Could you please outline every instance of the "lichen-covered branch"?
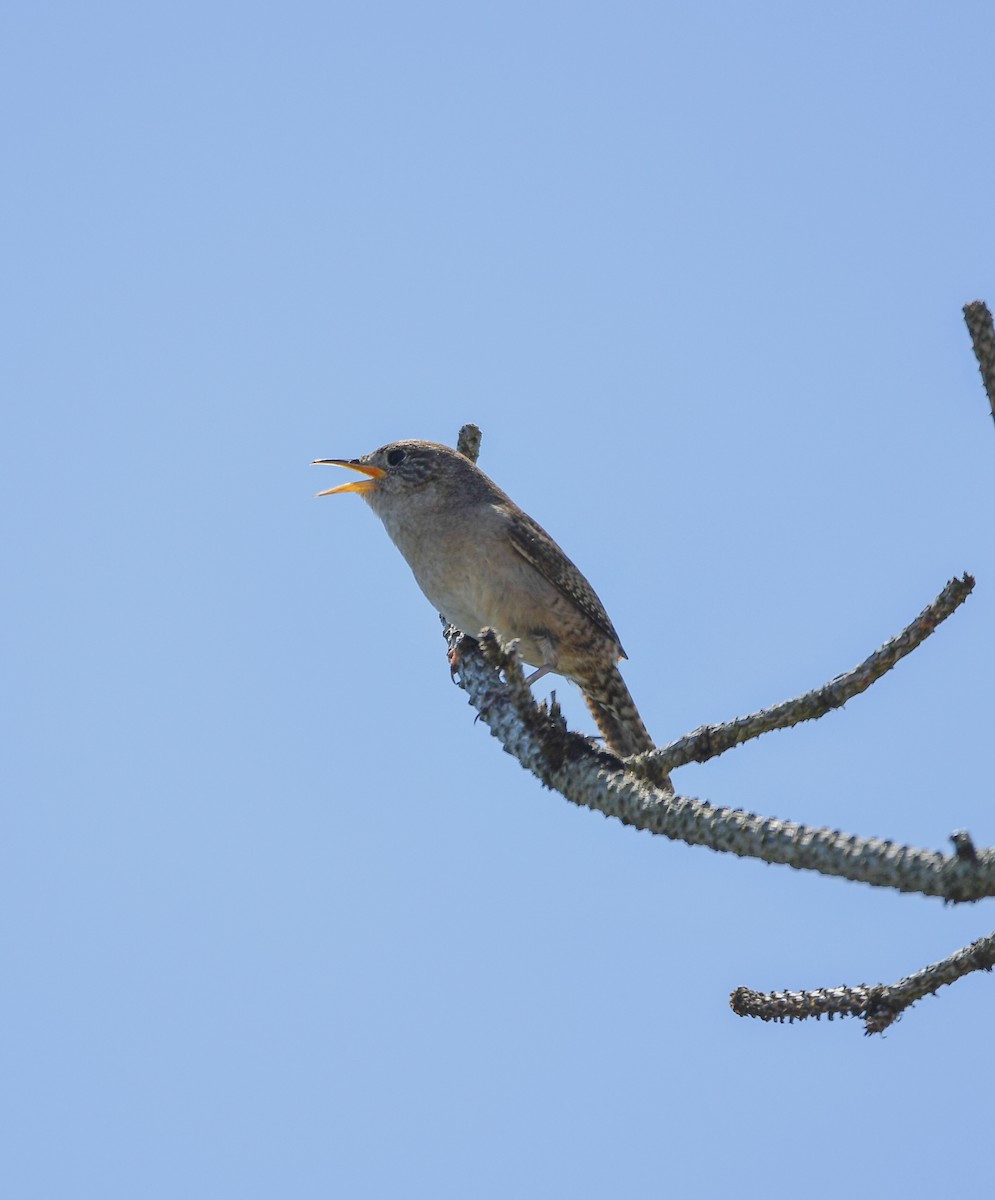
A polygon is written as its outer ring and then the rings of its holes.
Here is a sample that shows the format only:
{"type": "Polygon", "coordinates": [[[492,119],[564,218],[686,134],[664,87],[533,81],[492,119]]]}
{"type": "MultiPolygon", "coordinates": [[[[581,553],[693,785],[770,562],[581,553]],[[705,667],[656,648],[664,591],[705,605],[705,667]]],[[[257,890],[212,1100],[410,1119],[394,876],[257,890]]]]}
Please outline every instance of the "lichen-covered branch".
{"type": "Polygon", "coordinates": [[[651,779],[693,761],[703,762],[762,734],[819,718],[861,693],[919,645],[964,602],[974,587],[974,578],[966,574],[948,582],[943,590],[906,629],[886,643],[856,667],[819,688],[756,713],[721,724],[702,727],[656,750],[627,760],[629,767],[651,779]]]}
{"type": "Polygon", "coordinates": [[[893,984],[845,986],[810,990],[760,993],[741,986],[732,993],[730,1004],[736,1015],[754,1017],[767,1021],[794,1021],[815,1017],[854,1016],[864,1018],[866,1034],[880,1033],[896,1020],[904,1010],[923,997],[977,970],[991,971],[995,963],[995,933],[958,950],[940,962],[929,966],[893,984]]]}
{"type": "MultiPolygon", "coordinates": [[[[585,737],[568,730],[553,696],[549,705],[535,702],[513,646],[502,646],[494,632],[486,629],[479,643],[449,627],[450,666],[495,738],[545,785],[576,803],[657,835],[734,854],[906,892],[942,897],[946,902],[969,901],[995,895],[995,848],[977,849],[967,831],[952,833],[953,856],[715,806],[659,786],[671,770],[692,761],[702,762],[763,733],[820,717],[861,693],[930,635],[969,596],[975,581],[967,574],[951,581],[914,622],[852,670],[802,696],[732,722],[702,728],[656,751],[622,760],[585,737]]],[[[867,1033],[883,1032],[911,1003],[970,972],[995,966],[995,933],[894,984],[764,994],[740,987],[730,999],[736,1013],[779,1021],[838,1015],[861,1016],[867,1033]]],[[[987,307],[968,304],[965,311],[995,416],[995,340],[987,307]]],[[[477,426],[465,425],[460,431],[458,449],[475,463],[482,438],[477,426]]]]}
{"type": "Polygon", "coordinates": [[[490,630],[479,643],[450,628],[450,659],[458,664],[459,681],[483,719],[508,752],[545,784],[567,799],[654,834],[720,851],[884,887],[962,902],[995,895],[995,849],[988,848],[950,855],[820,828],[711,805],[705,801],[669,793],[628,769],[628,760],[619,759],[584,736],[568,730],[557,707],[535,703],[513,648],[502,646],[490,630]]]}
{"type": "Polygon", "coordinates": [[[965,305],[963,310],[984,385],[991,407],[993,419],[995,419],[995,329],[991,313],[984,301],[974,301],[965,305]]]}

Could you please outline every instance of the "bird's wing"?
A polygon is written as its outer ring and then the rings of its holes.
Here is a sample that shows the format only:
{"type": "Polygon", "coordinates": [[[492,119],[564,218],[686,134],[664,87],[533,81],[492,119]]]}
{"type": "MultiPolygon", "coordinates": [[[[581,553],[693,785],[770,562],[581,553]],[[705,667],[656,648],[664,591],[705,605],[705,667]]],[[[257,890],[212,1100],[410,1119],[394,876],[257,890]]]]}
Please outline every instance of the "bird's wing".
{"type": "Polygon", "coordinates": [[[600,629],[618,644],[621,657],[627,657],[621,647],[620,640],[597,594],[577,567],[571,562],[552,538],[530,517],[520,509],[503,507],[508,522],[507,529],[512,546],[554,586],[571,601],[600,629]]]}

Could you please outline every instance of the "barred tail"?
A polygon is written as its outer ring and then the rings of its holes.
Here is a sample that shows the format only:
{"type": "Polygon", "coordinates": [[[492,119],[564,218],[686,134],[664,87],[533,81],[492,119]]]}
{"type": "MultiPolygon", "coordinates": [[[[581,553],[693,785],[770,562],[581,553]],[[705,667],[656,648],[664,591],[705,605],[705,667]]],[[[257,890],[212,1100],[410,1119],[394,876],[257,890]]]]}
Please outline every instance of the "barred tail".
{"type": "Polygon", "coordinates": [[[613,667],[609,674],[598,679],[596,692],[583,687],[586,702],[609,748],[621,758],[654,749],[654,743],[642,721],[631,695],[618,669],[613,667]]]}

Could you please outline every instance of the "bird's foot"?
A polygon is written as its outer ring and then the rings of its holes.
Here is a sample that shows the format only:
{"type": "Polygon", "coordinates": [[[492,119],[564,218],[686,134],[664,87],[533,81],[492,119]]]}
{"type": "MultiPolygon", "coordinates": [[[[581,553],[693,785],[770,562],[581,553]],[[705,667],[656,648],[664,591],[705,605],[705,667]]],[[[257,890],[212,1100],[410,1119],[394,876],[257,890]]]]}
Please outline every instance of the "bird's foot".
{"type": "Polygon", "coordinates": [[[548,674],[556,670],[551,664],[545,664],[527,676],[525,680],[526,684],[530,686],[534,683],[548,674]]]}
{"type": "Polygon", "coordinates": [[[451,679],[455,682],[459,671],[461,659],[466,652],[474,647],[477,643],[475,639],[465,634],[461,634],[454,646],[450,649],[447,656],[450,668],[451,679]]]}

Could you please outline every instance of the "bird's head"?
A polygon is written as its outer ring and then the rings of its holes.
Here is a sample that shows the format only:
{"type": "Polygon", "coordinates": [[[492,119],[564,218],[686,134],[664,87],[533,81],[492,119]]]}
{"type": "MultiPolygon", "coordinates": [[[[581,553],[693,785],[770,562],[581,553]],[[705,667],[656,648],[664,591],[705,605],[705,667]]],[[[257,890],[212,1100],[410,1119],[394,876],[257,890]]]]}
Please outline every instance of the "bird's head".
{"type": "Polygon", "coordinates": [[[440,444],[416,440],[391,442],[362,457],[349,460],[336,459],[314,460],[314,465],[337,465],[356,472],[365,477],[316,493],[321,496],[350,492],[360,493],[375,508],[394,499],[413,498],[426,492],[448,493],[454,490],[466,491],[472,488],[474,478],[480,474],[470,461],[456,451],[440,444]]]}

